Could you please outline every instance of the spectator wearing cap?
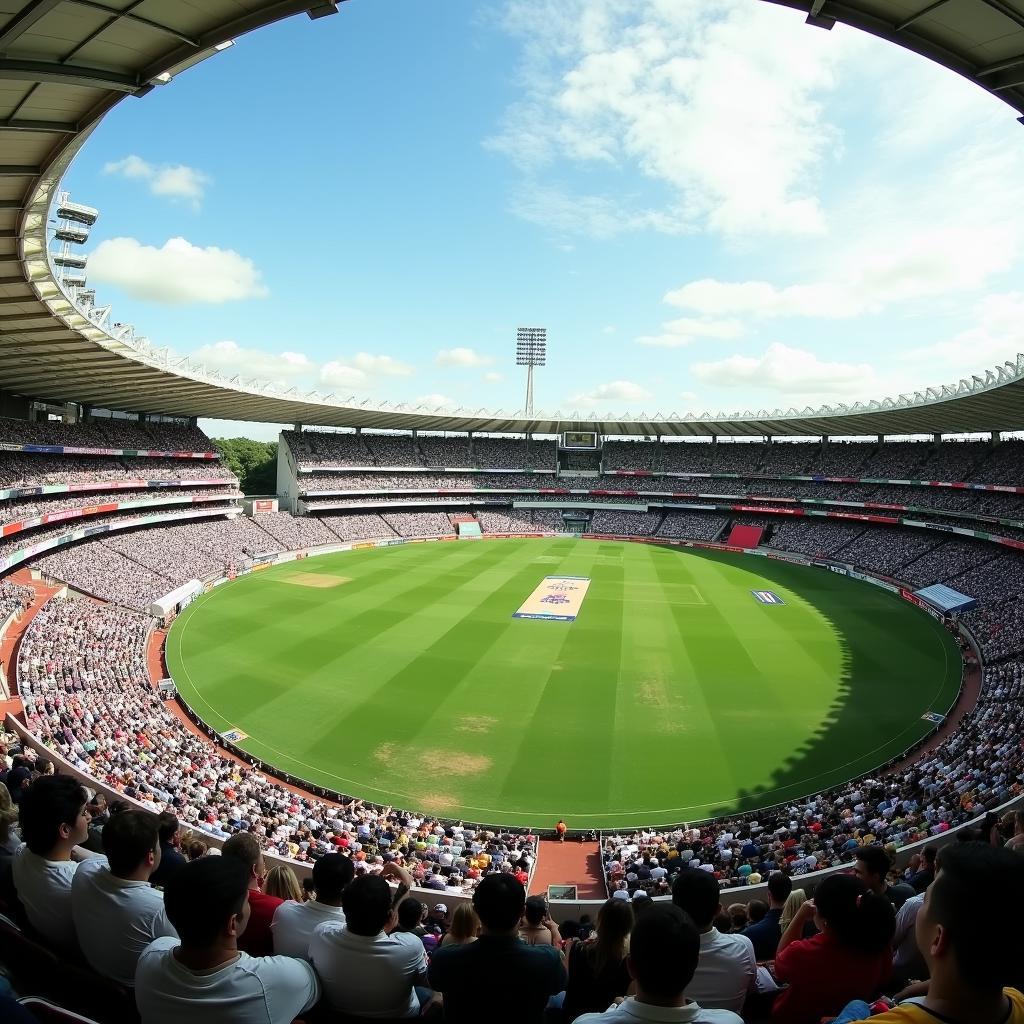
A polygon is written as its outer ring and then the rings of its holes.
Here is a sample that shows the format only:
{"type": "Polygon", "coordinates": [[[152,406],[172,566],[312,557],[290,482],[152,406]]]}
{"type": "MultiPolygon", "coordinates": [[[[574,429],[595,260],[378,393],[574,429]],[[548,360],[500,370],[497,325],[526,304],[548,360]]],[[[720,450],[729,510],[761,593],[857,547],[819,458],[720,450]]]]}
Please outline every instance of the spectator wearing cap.
{"type": "Polygon", "coordinates": [[[320,925],[329,922],[344,927],[345,917],[342,905],[342,894],[354,875],[354,866],[351,858],[335,852],[321,857],[313,864],[312,879],[316,898],[305,902],[287,901],[280,904],[274,914],[271,926],[274,954],[310,959],[309,947],[313,934],[320,925]]]}
{"type": "Polygon", "coordinates": [[[449,909],[447,905],[443,903],[438,903],[433,905],[428,914],[426,922],[426,927],[441,939],[447,931],[449,926],[449,909]]]}
{"type": "Polygon", "coordinates": [[[432,995],[427,988],[427,962],[423,943],[413,934],[395,931],[388,933],[398,921],[390,886],[384,876],[364,874],[356,877],[342,892],[345,922],[330,921],[319,925],[310,942],[309,953],[310,959],[323,983],[326,1000],[335,1011],[360,1017],[399,1018],[417,1017],[432,995]]]}
{"type": "Polygon", "coordinates": [[[714,920],[722,911],[718,880],[711,874],[691,868],[680,873],[673,884],[672,902],[692,919],[700,933],[700,959],[686,995],[705,1009],[721,1009],[740,1013],[748,996],[755,988],[757,967],[752,941],[744,935],[724,934],[715,927],[714,920]]]}
{"type": "Polygon", "coordinates": [[[769,900],[767,913],[758,921],[745,928],[742,934],[752,941],[756,960],[761,961],[774,959],[782,932],[780,922],[785,904],[792,890],[792,880],[782,872],[774,872],[769,876],[767,885],[769,900]]]}
{"type": "Polygon", "coordinates": [[[552,946],[529,946],[518,939],[518,928],[526,903],[526,889],[508,873],[486,875],[474,892],[473,905],[480,922],[480,935],[477,942],[440,948],[432,956],[429,972],[430,987],[442,993],[445,1020],[459,1024],[475,1024],[480,1020],[481,1006],[501,1007],[501,1020],[515,1020],[518,1024],[541,1024],[549,997],[563,991],[566,976],[560,952],[552,946]]]}
{"type": "Polygon", "coordinates": [[[249,833],[241,832],[230,837],[222,846],[222,857],[236,860],[244,866],[248,874],[249,903],[251,911],[244,933],[239,935],[239,947],[254,957],[269,956],[273,953],[273,943],[271,927],[275,913],[284,901],[276,897],[265,894],[262,890],[266,875],[266,867],[263,853],[255,837],[249,833]]]}
{"type": "Polygon", "coordinates": [[[143,1024],[286,1024],[318,1002],[321,987],[313,968],[303,960],[280,956],[252,957],[237,947],[251,914],[248,886],[251,874],[240,859],[233,857],[206,857],[189,863],[169,880],[164,896],[167,915],[181,939],[157,938],[142,953],[135,974],[136,1001],[143,1024]]]}
{"type": "Polygon", "coordinates": [[[163,895],[149,883],[160,862],[157,817],[148,811],[132,809],[112,816],[102,831],[103,849],[107,859],[93,858],[80,865],[74,876],[71,889],[71,909],[79,947],[90,967],[99,974],[127,987],[133,986],[136,966],[141,953],[155,938],[178,935],[166,916],[163,895]]]}
{"type": "Polygon", "coordinates": [[[626,967],[636,987],[636,993],[604,1013],[587,1013],[575,1019],[581,1024],[636,1024],[640,1022],[658,1022],[662,1024],[742,1024],[742,1018],[729,1010],[705,1009],[686,995],[692,984],[701,953],[701,937],[693,922],[677,906],[658,904],[638,918],[630,935],[626,967]]]}

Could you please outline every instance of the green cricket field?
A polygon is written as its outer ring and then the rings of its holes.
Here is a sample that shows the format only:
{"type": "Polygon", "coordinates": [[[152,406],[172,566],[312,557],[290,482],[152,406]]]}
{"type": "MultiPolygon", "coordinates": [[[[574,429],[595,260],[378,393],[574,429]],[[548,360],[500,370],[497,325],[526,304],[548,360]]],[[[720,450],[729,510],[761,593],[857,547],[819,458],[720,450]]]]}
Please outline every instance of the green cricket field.
{"type": "Polygon", "coordinates": [[[955,640],[935,619],[881,588],[817,568],[729,552],[697,551],[649,544],[558,538],[434,543],[356,550],[291,562],[247,575],[200,596],[174,623],[165,646],[168,665],[182,698],[212,729],[246,734],[238,746],[292,776],[370,801],[481,823],[549,827],[562,816],[572,828],[610,828],[695,821],[723,813],[769,806],[843,783],[896,757],[935,728],[922,715],[948,712],[959,691],[963,663],[955,640]]]}

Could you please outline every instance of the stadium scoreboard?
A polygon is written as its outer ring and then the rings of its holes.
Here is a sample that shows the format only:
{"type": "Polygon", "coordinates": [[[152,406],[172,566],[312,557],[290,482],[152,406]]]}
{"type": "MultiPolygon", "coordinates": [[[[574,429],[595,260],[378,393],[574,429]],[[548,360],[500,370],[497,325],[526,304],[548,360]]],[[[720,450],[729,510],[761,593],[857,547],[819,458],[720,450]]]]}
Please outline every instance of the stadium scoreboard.
{"type": "Polygon", "coordinates": [[[564,449],[595,450],[599,447],[599,436],[596,432],[588,431],[565,431],[561,434],[560,447],[564,449]]]}

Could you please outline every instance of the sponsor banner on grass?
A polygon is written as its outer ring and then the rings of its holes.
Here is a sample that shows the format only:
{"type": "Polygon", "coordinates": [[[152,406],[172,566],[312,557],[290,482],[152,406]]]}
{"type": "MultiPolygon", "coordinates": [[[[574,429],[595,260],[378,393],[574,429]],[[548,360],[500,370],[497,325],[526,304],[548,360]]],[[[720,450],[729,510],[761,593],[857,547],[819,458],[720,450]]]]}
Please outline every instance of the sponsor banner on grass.
{"type": "Polygon", "coordinates": [[[758,602],[767,605],[784,605],[785,601],[772,591],[764,590],[755,590],[750,592],[758,602]]]}
{"type": "Polygon", "coordinates": [[[529,619],[546,619],[560,621],[575,621],[591,582],[589,577],[563,576],[546,576],[513,615],[514,618],[529,619]]]}

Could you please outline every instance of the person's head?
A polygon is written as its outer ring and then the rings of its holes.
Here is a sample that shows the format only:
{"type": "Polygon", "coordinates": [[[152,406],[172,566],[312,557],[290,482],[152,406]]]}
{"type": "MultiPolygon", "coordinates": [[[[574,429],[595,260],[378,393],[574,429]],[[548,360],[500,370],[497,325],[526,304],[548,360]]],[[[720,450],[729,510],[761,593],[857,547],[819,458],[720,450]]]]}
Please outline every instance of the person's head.
{"type": "Polygon", "coordinates": [[[383,877],[363,873],[357,876],[344,890],[342,897],[342,905],[345,915],[347,929],[354,934],[366,937],[372,937],[381,933],[388,924],[392,913],[392,893],[388,883],[383,877]]]}
{"type": "Polygon", "coordinates": [[[752,900],[747,906],[748,922],[752,924],[759,922],[765,918],[769,909],[768,904],[760,900],[752,900]]]}
{"type": "Polygon", "coordinates": [[[777,871],[771,873],[768,878],[767,886],[771,908],[779,909],[783,907],[793,888],[791,878],[782,872],[777,871]]]}
{"type": "Polygon", "coordinates": [[[68,859],[71,849],[87,839],[90,819],[87,809],[87,792],[77,781],[69,776],[48,775],[38,778],[22,793],[20,804],[20,827],[23,839],[31,852],[51,860],[68,859]]]}
{"type": "Polygon", "coordinates": [[[721,908],[719,884],[711,872],[694,869],[685,869],[677,874],[672,891],[672,903],[686,913],[702,932],[709,929],[721,908]]]}
{"type": "Polygon", "coordinates": [[[241,832],[233,835],[223,844],[221,856],[239,861],[246,869],[249,875],[249,888],[262,889],[266,873],[265,863],[262,851],[256,838],[249,833],[241,832]]]}
{"type": "Polygon", "coordinates": [[[9,838],[11,826],[18,820],[18,808],[14,805],[9,789],[0,781],[0,843],[6,842],[9,838]]]}
{"type": "Polygon", "coordinates": [[[400,903],[397,910],[398,928],[403,931],[412,931],[420,925],[426,916],[428,908],[417,898],[413,896],[406,896],[400,903]]]}
{"type": "Polygon", "coordinates": [[[165,887],[164,902],[167,917],[178,933],[183,949],[206,950],[216,947],[235,948],[239,937],[244,931],[249,918],[248,887],[249,874],[240,860],[229,857],[206,857],[189,863],[170,877],[165,887]]]}
{"type": "Polygon", "coordinates": [[[895,932],[895,913],[888,899],[868,889],[860,878],[852,875],[834,875],[824,879],[814,893],[815,921],[820,930],[829,932],[841,945],[858,951],[874,953],[879,952],[887,946],[895,932]]]}
{"type": "Polygon", "coordinates": [[[892,863],[889,856],[881,846],[867,846],[859,848],[855,853],[854,873],[864,884],[866,888],[876,893],[881,893],[885,891],[887,876],[892,863]]]}
{"type": "Polygon", "coordinates": [[[524,918],[527,925],[531,927],[539,927],[542,923],[547,915],[547,907],[546,902],[543,896],[531,896],[526,899],[524,910],[524,918]]]}
{"type": "Polygon", "coordinates": [[[592,958],[597,973],[601,973],[607,965],[620,963],[626,953],[630,932],[634,924],[634,909],[630,902],[624,900],[608,899],[602,906],[598,913],[596,929],[597,933],[596,941],[585,947],[592,958]]]}
{"type": "Polygon", "coordinates": [[[480,924],[479,919],[470,903],[463,902],[458,904],[452,914],[451,923],[449,930],[449,934],[454,941],[464,942],[477,936],[480,924]]]}
{"type": "Polygon", "coordinates": [[[480,920],[482,930],[487,933],[508,934],[516,930],[522,916],[526,900],[525,886],[512,875],[504,873],[498,873],[485,876],[474,891],[473,905],[480,920]]]}
{"type": "Polygon", "coordinates": [[[729,904],[727,910],[727,914],[733,931],[741,931],[748,925],[748,916],[747,905],[740,903],[729,904]]]}
{"type": "Polygon", "coordinates": [[[133,809],[113,816],[104,825],[101,835],[102,849],[107,858],[111,874],[122,879],[147,880],[159,865],[161,857],[157,817],[149,811],[133,809]]]}
{"type": "Polygon", "coordinates": [[[179,826],[179,822],[176,815],[168,811],[160,812],[158,817],[159,839],[161,844],[173,844],[178,832],[179,826]]]}
{"type": "Polygon", "coordinates": [[[922,849],[922,867],[934,872],[936,868],[936,864],[938,853],[938,848],[929,844],[922,849]]]}
{"type": "Polygon", "coordinates": [[[915,925],[918,946],[933,979],[941,979],[944,986],[962,994],[995,995],[1004,987],[1017,985],[1024,958],[1024,938],[1015,917],[982,912],[978,906],[988,893],[995,895],[1003,907],[1024,908],[1024,868],[1019,854],[981,842],[949,845],[942,850],[937,876],[927,891],[915,925]]]}
{"type": "Polygon", "coordinates": [[[801,889],[794,889],[786,900],[782,912],[780,919],[780,928],[784,931],[792,921],[799,909],[807,900],[807,896],[805,890],[801,889]]]}
{"type": "Polygon", "coordinates": [[[282,864],[272,866],[267,874],[263,891],[267,894],[283,900],[303,901],[302,889],[294,872],[289,866],[282,864]]]}
{"type": "Polygon", "coordinates": [[[193,861],[198,860],[206,856],[208,852],[208,846],[203,840],[196,838],[192,838],[186,845],[186,856],[189,861],[193,861]]]}
{"type": "Polygon", "coordinates": [[[637,987],[637,999],[642,1002],[665,1006],[682,1005],[685,991],[696,971],[700,949],[700,934],[693,921],[677,905],[655,904],[638,918],[630,934],[627,968],[637,987]]]}
{"type": "Polygon", "coordinates": [[[312,874],[313,887],[316,894],[317,902],[336,907],[341,905],[342,893],[355,876],[354,864],[350,857],[337,853],[324,855],[314,863],[312,874]]]}
{"type": "Polygon", "coordinates": [[[1013,815],[1013,835],[1024,835],[1024,811],[1016,810],[1013,815]]]}

